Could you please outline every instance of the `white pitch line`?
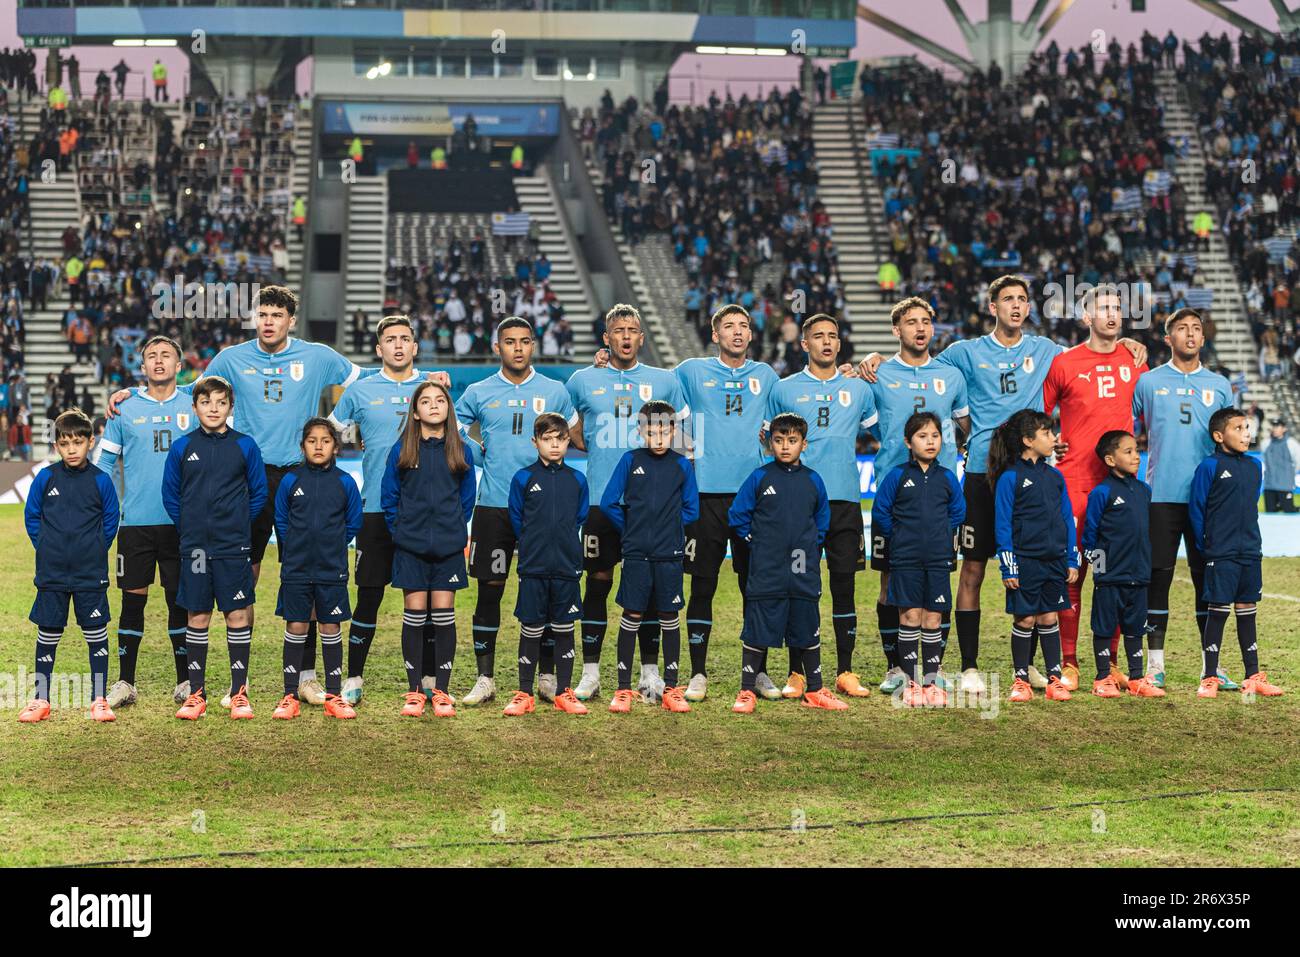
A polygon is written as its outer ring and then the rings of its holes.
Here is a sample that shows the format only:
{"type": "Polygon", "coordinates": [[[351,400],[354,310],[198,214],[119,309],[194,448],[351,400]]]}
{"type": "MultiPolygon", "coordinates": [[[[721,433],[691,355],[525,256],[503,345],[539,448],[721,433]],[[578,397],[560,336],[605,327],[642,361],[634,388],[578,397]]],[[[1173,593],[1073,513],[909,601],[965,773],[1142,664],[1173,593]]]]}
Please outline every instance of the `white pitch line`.
{"type": "MultiPolygon", "coordinates": [[[[1294,603],[1300,604],[1300,597],[1276,593],[1261,593],[1263,598],[1286,601],[1294,603]]],[[[1194,584],[1190,578],[1176,577],[1176,581],[1187,584],[1194,584]]]]}

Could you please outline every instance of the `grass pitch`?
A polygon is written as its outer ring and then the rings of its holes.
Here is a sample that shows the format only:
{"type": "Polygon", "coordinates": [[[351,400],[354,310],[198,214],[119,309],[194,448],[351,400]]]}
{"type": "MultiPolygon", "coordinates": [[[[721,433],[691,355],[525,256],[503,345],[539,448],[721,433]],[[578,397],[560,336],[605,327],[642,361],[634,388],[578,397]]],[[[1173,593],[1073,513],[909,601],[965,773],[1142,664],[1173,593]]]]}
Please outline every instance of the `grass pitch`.
{"type": "MultiPolygon", "coordinates": [[[[310,708],[292,723],[270,719],[280,691],[281,623],[273,617],[278,570],[272,550],[263,569],[251,668],[255,721],[233,723],[216,704],[197,724],[176,721],[161,591],[152,590],[139,672],[142,700],[102,727],[72,708],[33,728],[15,722],[25,691],[0,703],[0,865],[13,866],[141,860],[226,865],[578,864],[1283,865],[1300,861],[1300,687],[1299,560],[1268,559],[1265,572],[1266,597],[1258,620],[1262,662],[1288,696],[1248,703],[1232,692],[1211,703],[1194,698],[1199,658],[1185,568],[1176,580],[1167,657],[1170,694],[1166,699],[1101,701],[1083,692],[1069,702],[980,709],[904,712],[878,694],[837,715],[763,701],[754,717],[728,711],[738,689],[740,602],[728,569],[715,602],[711,698],[681,717],[644,705],[619,718],[603,710],[614,684],[612,640],[606,644],[603,698],[584,719],[550,711],[512,720],[499,713],[515,682],[514,586],[508,586],[496,672],[503,699],[479,709],[461,706],[455,720],[401,719],[400,595],[389,592],[367,669],[366,697],[354,722],[338,722],[310,708]]],[[[18,506],[0,507],[0,691],[10,693],[19,670],[33,668],[32,557],[18,506]]],[[[1009,638],[1000,585],[992,572],[985,590],[981,665],[999,674],[1003,699],[1010,686],[1009,638]]],[[[859,577],[859,673],[877,683],[884,669],[873,611],[878,578],[859,577]]],[[[459,649],[451,690],[462,696],[475,677],[469,623],[475,596],[472,587],[457,600],[459,649]]],[[[85,645],[72,626],[60,646],[57,671],[86,671],[85,645]]],[[[214,626],[209,666],[215,689],[226,672],[223,631],[214,626]]],[[[1223,661],[1239,679],[1240,659],[1230,623],[1223,661]]],[[[774,679],[783,677],[784,651],[773,655],[774,679]]]]}

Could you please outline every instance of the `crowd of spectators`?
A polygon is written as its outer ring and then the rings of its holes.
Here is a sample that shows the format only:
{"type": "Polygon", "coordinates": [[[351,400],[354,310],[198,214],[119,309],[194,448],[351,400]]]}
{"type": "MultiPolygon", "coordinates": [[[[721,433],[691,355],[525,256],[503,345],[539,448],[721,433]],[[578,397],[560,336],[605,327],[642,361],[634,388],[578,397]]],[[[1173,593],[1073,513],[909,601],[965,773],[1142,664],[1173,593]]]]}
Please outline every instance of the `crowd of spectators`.
{"type": "Polygon", "coordinates": [[[29,219],[29,198],[28,193],[29,153],[17,136],[17,123],[9,108],[10,89],[22,83],[26,51],[6,51],[0,54],[0,167],[0,454],[13,458],[30,459],[30,417],[29,392],[25,377],[23,352],[26,313],[32,306],[32,288],[29,275],[30,264],[24,255],[21,233],[29,219]]]}

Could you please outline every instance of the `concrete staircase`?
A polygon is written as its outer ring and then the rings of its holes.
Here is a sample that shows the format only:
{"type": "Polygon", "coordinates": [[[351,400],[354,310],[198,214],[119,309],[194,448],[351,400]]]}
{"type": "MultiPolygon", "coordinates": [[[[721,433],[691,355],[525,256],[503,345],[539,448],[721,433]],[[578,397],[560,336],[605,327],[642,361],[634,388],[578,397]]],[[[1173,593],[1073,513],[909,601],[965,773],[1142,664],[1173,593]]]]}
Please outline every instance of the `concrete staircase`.
{"type": "Polygon", "coordinates": [[[348,201],[346,249],[345,316],[351,316],[358,308],[373,316],[382,308],[387,262],[388,194],[386,177],[382,176],[359,177],[347,190],[348,201]]]}
{"type": "MultiPolygon", "coordinates": [[[[301,295],[303,290],[304,268],[304,242],[297,238],[297,231],[292,224],[292,199],[301,196],[310,204],[309,190],[314,166],[314,158],[312,154],[312,117],[309,101],[304,101],[294,118],[295,122],[293,145],[293,165],[291,179],[291,205],[286,227],[286,247],[289,257],[289,266],[286,278],[288,287],[301,295]]],[[[310,223],[311,209],[308,205],[308,215],[310,223]]]]}
{"type": "Polygon", "coordinates": [[[1236,268],[1220,229],[1219,216],[1205,190],[1205,154],[1199,131],[1175,72],[1166,68],[1157,72],[1157,83],[1164,106],[1163,126],[1173,138],[1186,137],[1189,144],[1189,156],[1176,164],[1177,178],[1187,195],[1186,218],[1189,229],[1196,214],[1204,209],[1210,211],[1215,220],[1215,228],[1210,234],[1208,250],[1199,250],[1197,274],[1199,283],[1213,291],[1212,317],[1216,328],[1214,345],[1222,364],[1233,370],[1245,372],[1247,384],[1246,402],[1256,402],[1269,418],[1277,413],[1274,392],[1258,373],[1258,348],[1252,334],[1236,268]]]}

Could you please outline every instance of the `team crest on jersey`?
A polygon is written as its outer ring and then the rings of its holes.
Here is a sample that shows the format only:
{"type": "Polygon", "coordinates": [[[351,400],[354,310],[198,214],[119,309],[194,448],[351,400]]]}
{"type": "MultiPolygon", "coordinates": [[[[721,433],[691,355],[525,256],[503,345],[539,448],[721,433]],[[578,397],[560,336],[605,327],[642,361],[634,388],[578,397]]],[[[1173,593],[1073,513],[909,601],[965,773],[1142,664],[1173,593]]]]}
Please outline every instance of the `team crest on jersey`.
{"type": "Polygon", "coordinates": [[[639,386],[638,393],[640,398],[643,402],[647,402],[651,400],[653,395],[653,386],[649,383],[641,383],[639,386]]]}
{"type": "Polygon", "coordinates": [[[761,393],[761,383],[758,377],[749,377],[748,382],[748,386],[751,393],[757,396],[761,393]]]}
{"type": "Polygon", "coordinates": [[[1034,366],[1034,358],[1031,356],[1026,356],[1023,361],[1022,365],[1026,373],[1032,373],[1034,366]]]}
{"type": "Polygon", "coordinates": [[[945,394],[946,390],[946,380],[939,378],[934,380],[933,384],[936,395],[941,396],[945,394]]]}
{"type": "Polygon", "coordinates": [[[542,396],[534,396],[532,399],[532,408],[534,412],[539,415],[545,412],[545,398],[542,396]]]}
{"type": "Polygon", "coordinates": [[[839,403],[844,407],[849,407],[852,400],[852,396],[850,390],[839,390],[838,395],[839,403]]]}
{"type": "Polygon", "coordinates": [[[1215,395],[1214,391],[1211,389],[1203,389],[1201,392],[1201,398],[1204,405],[1208,407],[1213,403],[1215,395]]]}
{"type": "Polygon", "coordinates": [[[1119,369],[1119,373],[1121,380],[1125,383],[1131,382],[1132,371],[1130,366],[1122,365],[1119,369]]]}
{"type": "Polygon", "coordinates": [[[177,413],[176,418],[177,427],[182,431],[188,431],[190,424],[190,413],[177,413]]]}
{"type": "Polygon", "coordinates": [[[293,381],[298,382],[303,381],[305,369],[303,362],[299,361],[290,362],[290,376],[293,381]]]}

